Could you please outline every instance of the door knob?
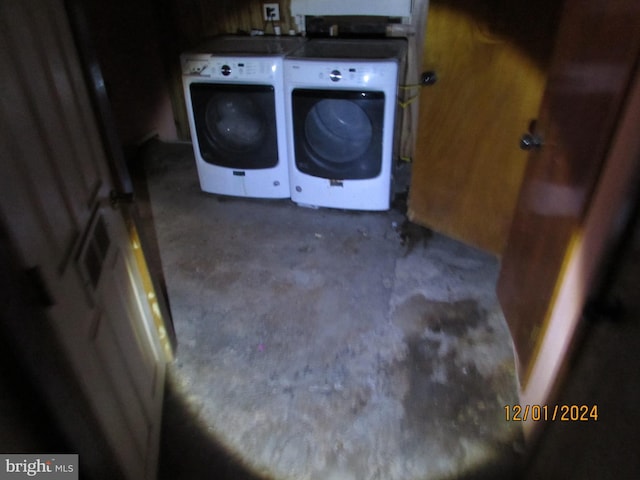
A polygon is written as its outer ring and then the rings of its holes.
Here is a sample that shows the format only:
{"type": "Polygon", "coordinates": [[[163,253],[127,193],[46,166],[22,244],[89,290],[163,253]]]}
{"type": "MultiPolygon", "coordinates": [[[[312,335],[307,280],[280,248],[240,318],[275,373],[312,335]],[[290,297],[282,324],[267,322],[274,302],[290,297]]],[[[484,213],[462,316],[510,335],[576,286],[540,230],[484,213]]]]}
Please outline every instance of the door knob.
{"type": "Polygon", "coordinates": [[[524,133],[520,139],[520,148],[523,150],[536,150],[540,148],[543,144],[541,137],[535,134],[531,133],[524,133]]]}
{"type": "Polygon", "coordinates": [[[421,84],[424,86],[429,86],[434,84],[438,81],[437,75],[435,71],[426,71],[422,73],[421,78],[421,84]]]}

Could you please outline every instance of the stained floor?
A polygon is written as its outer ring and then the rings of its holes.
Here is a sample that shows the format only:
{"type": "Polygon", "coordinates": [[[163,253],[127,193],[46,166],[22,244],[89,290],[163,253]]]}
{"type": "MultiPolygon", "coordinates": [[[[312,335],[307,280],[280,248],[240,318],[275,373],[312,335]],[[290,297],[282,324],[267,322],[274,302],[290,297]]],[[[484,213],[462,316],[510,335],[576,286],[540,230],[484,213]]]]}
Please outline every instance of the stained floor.
{"type": "Polygon", "coordinates": [[[434,480],[457,478],[510,478],[516,472],[522,443],[520,425],[504,421],[504,405],[518,403],[512,344],[494,292],[499,266],[494,257],[414,225],[407,228],[401,208],[382,213],[300,208],[287,200],[263,200],[221,197],[200,192],[191,145],[153,143],[145,154],[146,180],[179,345],[176,360],[170,367],[165,405],[159,479],[434,480]]]}

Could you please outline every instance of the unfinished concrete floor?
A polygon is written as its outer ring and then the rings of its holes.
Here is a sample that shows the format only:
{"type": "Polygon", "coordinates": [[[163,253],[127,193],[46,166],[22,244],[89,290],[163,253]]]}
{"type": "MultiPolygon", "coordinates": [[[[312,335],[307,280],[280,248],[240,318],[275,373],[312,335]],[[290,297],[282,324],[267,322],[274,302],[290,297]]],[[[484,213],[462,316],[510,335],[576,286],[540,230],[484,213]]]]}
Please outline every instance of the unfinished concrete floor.
{"type": "Polygon", "coordinates": [[[176,361],[170,367],[164,415],[160,479],[430,480],[456,478],[511,478],[521,443],[520,425],[504,421],[504,405],[518,402],[511,341],[494,293],[498,267],[496,258],[442,236],[415,227],[403,245],[399,230],[404,218],[400,211],[368,212],[300,208],[287,200],[263,200],[220,197],[200,192],[191,145],[152,143],[144,156],[149,194],[179,344],[176,361]]]}

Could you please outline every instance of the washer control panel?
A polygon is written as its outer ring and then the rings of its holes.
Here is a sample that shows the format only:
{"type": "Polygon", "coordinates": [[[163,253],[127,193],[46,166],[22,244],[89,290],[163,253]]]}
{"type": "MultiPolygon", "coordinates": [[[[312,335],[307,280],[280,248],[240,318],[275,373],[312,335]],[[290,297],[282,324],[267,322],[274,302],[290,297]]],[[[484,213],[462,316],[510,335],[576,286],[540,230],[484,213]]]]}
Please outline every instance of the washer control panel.
{"type": "Polygon", "coordinates": [[[234,58],[218,57],[214,55],[204,54],[186,54],[181,57],[182,67],[182,72],[184,76],[199,76],[226,81],[235,80],[247,81],[268,80],[275,78],[275,73],[281,71],[281,59],[275,58],[236,57],[234,58]]]}

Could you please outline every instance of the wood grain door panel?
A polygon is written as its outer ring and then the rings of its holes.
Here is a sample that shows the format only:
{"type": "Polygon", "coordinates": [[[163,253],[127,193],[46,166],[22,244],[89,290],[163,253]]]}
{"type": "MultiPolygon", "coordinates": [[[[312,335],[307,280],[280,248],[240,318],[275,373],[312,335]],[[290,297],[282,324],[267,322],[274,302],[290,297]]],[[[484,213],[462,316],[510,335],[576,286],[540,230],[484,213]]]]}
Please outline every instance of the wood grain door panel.
{"type": "Polygon", "coordinates": [[[640,51],[640,4],[634,0],[620,0],[612,2],[601,0],[586,1],[568,0],[566,4],[536,128],[543,142],[542,148],[529,154],[528,164],[507,246],[504,253],[498,287],[498,294],[513,337],[518,358],[521,381],[526,384],[528,372],[545,329],[545,323],[555,294],[562,280],[563,266],[571,251],[574,236],[579,232],[615,128],[640,51]]]}
{"type": "Polygon", "coordinates": [[[423,69],[437,71],[438,83],[423,89],[420,98],[419,129],[410,190],[409,217],[413,221],[493,253],[500,254],[506,242],[521,182],[526,166],[526,153],[518,149],[518,138],[538,112],[546,78],[546,64],[555,29],[558,2],[540,1],[532,5],[515,2],[507,4],[489,1],[437,0],[431,2],[427,19],[427,30],[423,58],[423,69]],[[526,21],[535,15],[536,22],[526,21]]]}

